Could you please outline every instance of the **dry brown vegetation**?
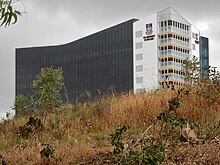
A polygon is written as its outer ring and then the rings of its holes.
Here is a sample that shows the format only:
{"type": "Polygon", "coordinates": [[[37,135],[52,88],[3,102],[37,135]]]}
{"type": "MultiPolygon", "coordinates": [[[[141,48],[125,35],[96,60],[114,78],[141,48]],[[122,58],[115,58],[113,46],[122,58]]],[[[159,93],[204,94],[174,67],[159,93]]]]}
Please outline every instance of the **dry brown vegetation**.
{"type": "MultiPolygon", "coordinates": [[[[107,155],[113,148],[110,143],[110,139],[109,134],[116,129],[119,125],[128,124],[132,126],[127,133],[127,139],[139,137],[156,118],[168,105],[168,101],[177,95],[177,90],[165,89],[160,89],[155,91],[135,95],[131,93],[119,94],[114,94],[110,96],[106,96],[94,102],[80,103],[73,105],[66,105],[53,111],[47,112],[37,111],[12,120],[4,120],[0,125],[0,154],[5,162],[10,165],[21,165],[28,164],[33,165],[42,164],[111,164],[107,155]],[[18,131],[19,126],[24,126],[28,121],[30,116],[40,119],[43,126],[42,130],[37,131],[33,130],[28,134],[27,138],[23,138],[18,131]],[[40,153],[42,149],[41,143],[49,143],[55,150],[53,157],[42,157],[40,153]]],[[[217,128],[220,122],[220,98],[219,94],[207,93],[203,94],[201,87],[190,87],[189,93],[180,96],[181,105],[176,112],[178,116],[183,116],[187,119],[188,123],[193,125],[199,139],[207,140],[202,144],[197,145],[195,144],[181,145],[176,147],[173,151],[168,152],[167,159],[165,163],[170,164],[191,164],[195,163],[193,155],[199,155],[200,151],[203,156],[201,163],[206,163],[206,159],[211,164],[220,164],[220,158],[217,156],[220,152],[220,145],[218,140],[211,141],[219,138],[220,129],[217,128]]],[[[147,134],[155,133],[156,129],[152,127],[147,134]]]]}

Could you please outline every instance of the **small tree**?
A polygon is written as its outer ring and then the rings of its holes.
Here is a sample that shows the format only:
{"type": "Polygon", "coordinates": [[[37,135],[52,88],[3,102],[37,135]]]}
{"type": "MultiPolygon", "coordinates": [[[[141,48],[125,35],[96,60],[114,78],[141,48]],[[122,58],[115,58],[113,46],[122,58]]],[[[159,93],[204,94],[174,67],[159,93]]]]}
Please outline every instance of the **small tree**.
{"type": "Polygon", "coordinates": [[[184,73],[184,77],[183,78],[185,83],[188,84],[192,84],[197,82],[200,77],[199,67],[199,63],[198,58],[194,56],[192,59],[192,60],[187,59],[183,61],[182,69],[183,67],[182,72],[184,73]]]}
{"type": "Polygon", "coordinates": [[[28,98],[22,95],[18,96],[15,98],[14,105],[12,108],[14,110],[15,110],[16,117],[17,116],[19,116],[25,113],[26,112],[30,111],[32,103],[28,98]]]}
{"type": "Polygon", "coordinates": [[[60,105],[61,104],[60,93],[64,84],[64,79],[62,75],[63,72],[61,68],[56,69],[52,68],[42,68],[40,72],[36,77],[36,80],[33,81],[34,93],[33,99],[35,104],[37,108],[49,109],[53,109],[55,107],[60,105]]]}

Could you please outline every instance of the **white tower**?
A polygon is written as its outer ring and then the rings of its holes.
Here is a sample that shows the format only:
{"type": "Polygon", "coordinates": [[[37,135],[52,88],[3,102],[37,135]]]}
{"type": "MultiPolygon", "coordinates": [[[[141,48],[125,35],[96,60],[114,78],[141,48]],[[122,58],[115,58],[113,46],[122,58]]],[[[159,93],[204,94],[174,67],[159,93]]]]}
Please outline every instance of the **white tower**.
{"type": "Polygon", "coordinates": [[[170,7],[166,9],[145,18],[138,21],[134,23],[133,39],[134,51],[133,55],[134,67],[134,93],[144,90],[154,89],[166,84],[181,85],[183,82],[183,77],[182,66],[183,60],[188,58],[190,59],[194,56],[199,57],[199,39],[200,35],[198,30],[190,23],[176,11],[170,7]]]}

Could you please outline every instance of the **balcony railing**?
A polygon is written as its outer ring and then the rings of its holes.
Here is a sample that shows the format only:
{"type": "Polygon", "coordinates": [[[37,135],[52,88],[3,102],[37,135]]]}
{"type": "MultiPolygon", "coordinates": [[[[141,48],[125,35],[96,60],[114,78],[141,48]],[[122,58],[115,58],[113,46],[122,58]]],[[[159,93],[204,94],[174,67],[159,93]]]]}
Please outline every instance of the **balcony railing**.
{"type": "Polygon", "coordinates": [[[159,81],[169,80],[168,79],[169,79],[170,80],[175,80],[181,82],[182,82],[184,81],[183,76],[184,75],[181,75],[173,73],[169,73],[165,74],[161,74],[159,77],[159,81]],[[169,78],[167,79],[167,76],[169,78]]]}
{"type": "Polygon", "coordinates": [[[177,45],[182,47],[185,48],[190,49],[190,45],[189,42],[187,42],[175,39],[176,38],[168,38],[164,39],[159,39],[159,45],[162,46],[169,44],[177,45]]]}
{"type": "Polygon", "coordinates": [[[180,29],[176,27],[170,26],[166,27],[160,27],[159,30],[159,34],[163,34],[169,32],[171,32],[185,36],[190,38],[191,36],[191,35],[190,31],[185,31],[187,30],[180,29]]]}
{"type": "Polygon", "coordinates": [[[175,62],[171,61],[166,61],[168,62],[161,62],[159,63],[159,67],[162,69],[168,68],[172,68],[180,70],[182,69],[182,64],[180,63],[175,62]]]}
{"type": "Polygon", "coordinates": [[[190,57],[190,55],[186,53],[181,52],[173,50],[169,49],[171,50],[161,50],[159,54],[160,54],[160,57],[169,56],[171,56],[185,59],[190,57]]]}

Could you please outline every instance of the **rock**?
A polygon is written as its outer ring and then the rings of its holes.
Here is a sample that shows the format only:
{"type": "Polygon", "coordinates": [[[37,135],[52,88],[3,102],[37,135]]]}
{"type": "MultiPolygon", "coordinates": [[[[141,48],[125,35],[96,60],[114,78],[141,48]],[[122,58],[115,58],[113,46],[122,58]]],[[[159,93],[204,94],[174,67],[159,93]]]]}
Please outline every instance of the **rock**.
{"type": "Polygon", "coordinates": [[[124,150],[127,151],[129,146],[128,144],[124,144],[124,150]]]}
{"type": "Polygon", "coordinates": [[[196,141],[197,139],[197,137],[195,131],[189,128],[183,128],[181,132],[180,139],[181,142],[183,142],[196,141]]]}

